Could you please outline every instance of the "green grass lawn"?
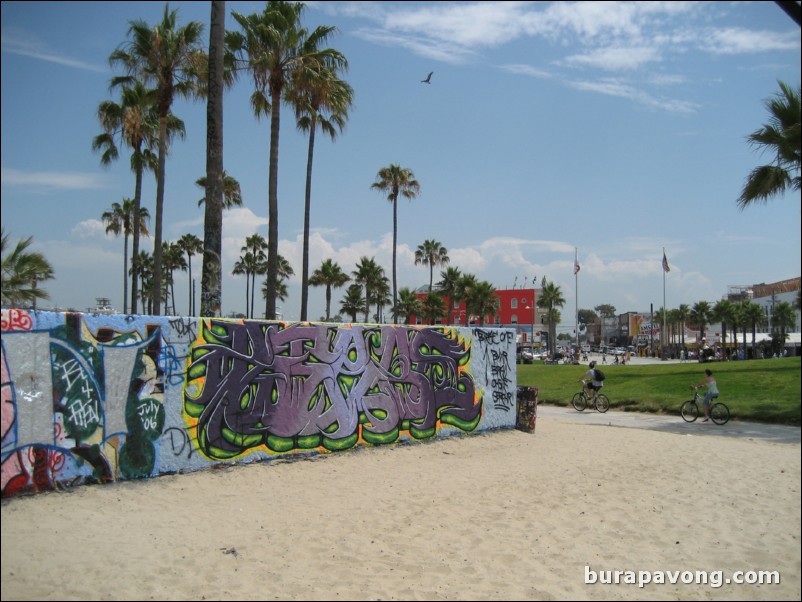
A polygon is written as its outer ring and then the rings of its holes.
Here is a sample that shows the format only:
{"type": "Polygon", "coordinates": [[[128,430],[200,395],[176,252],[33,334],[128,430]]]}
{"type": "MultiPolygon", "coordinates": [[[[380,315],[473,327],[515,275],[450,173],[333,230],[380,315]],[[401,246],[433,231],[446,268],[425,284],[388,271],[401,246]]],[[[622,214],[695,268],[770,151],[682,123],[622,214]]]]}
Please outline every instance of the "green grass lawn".
{"type": "MultiPolygon", "coordinates": [[[[802,396],[800,356],[780,359],[751,360],[702,364],[695,362],[680,364],[620,365],[600,365],[606,376],[603,391],[610,399],[611,407],[617,410],[678,414],[682,403],[693,396],[689,387],[703,379],[705,367],[711,369],[716,378],[720,394],[719,400],[728,406],[733,419],[746,420],[800,426],[802,396]]],[[[587,369],[587,363],[576,365],[545,365],[541,361],[530,365],[517,364],[517,382],[519,386],[534,386],[539,388],[538,402],[563,406],[569,405],[573,395],[581,389],[579,380],[587,369]]]]}

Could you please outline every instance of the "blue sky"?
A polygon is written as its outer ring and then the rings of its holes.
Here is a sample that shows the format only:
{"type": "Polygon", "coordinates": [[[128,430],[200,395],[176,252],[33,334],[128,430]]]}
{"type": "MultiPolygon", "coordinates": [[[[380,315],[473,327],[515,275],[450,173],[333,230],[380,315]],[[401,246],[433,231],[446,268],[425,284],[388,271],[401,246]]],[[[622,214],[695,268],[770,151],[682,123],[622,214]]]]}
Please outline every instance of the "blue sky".
{"type": "MultiPolygon", "coordinates": [[[[312,2],[303,14],[305,26],[334,25],[339,31],[329,44],[346,54],[355,101],[346,130],[333,142],[319,135],[315,153],[312,198],[311,267],[331,257],[349,274],[362,256],[374,257],[392,276],[392,205],[371,186],[379,169],[395,163],[412,170],[422,186],[417,199],[398,202],[398,287],[428,285],[428,267],[414,265],[414,251],[424,240],[435,239],[447,247],[452,266],[502,288],[529,286],[544,276],[561,287],[565,297],[564,322],[573,324],[574,310],[610,303],[620,312],[659,309],[664,296],[663,248],[672,270],[665,276],[666,307],[720,299],[730,286],[775,281],[800,276],[800,200],[797,192],[742,211],[735,204],[749,170],[772,159],[746,144],[746,136],[768,120],[764,102],[778,91],[777,80],[800,86],[800,28],[772,2],[560,3],[498,2],[312,2]],[[575,251],[582,266],[577,280],[572,273],[575,251]],[[420,83],[433,70],[432,85],[420,83]]],[[[105,236],[100,214],[135,192],[126,155],[111,168],[103,168],[90,143],[101,130],[95,113],[100,102],[110,99],[108,55],[127,38],[129,20],[160,21],[163,2],[2,2],[2,224],[13,241],[31,235],[53,265],[57,278],[46,285],[55,305],[83,310],[105,296],[121,311],[123,239],[105,236]]],[[[224,99],[224,168],[241,183],[245,206],[225,213],[223,314],[245,310],[245,279],[230,273],[246,237],[257,232],[267,237],[269,121],[255,119],[248,103],[253,84],[243,76],[224,99]]],[[[205,104],[178,99],[172,110],[186,122],[187,137],[173,145],[167,164],[164,240],[203,233],[202,192],[194,182],[205,173],[205,104]]],[[[303,209],[307,140],[295,127],[292,112],[283,106],[279,167],[279,250],[296,270],[286,303],[279,302],[286,320],[299,317],[303,209]]],[[[209,2],[171,2],[182,24],[195,19],[209,26],[209,2]]],[[[249,14],[263,10],[264,2],[226,2],[228,29],[236,27],[230,11],[249,14]]],[[[324,315],[324,290],[310,288],[310,319],[324,315]]],[[[188,275],[176,276],[177,309],[187,313],[188,275]]],[[[155,214],[155,178],[146,175],[143,203],[155,214]]],[[[195,256],[192,267],[199,292],[200,262],[195,256]]],[[[337,309],[343,289],[334,292],[333,309],[337,309]]]]}

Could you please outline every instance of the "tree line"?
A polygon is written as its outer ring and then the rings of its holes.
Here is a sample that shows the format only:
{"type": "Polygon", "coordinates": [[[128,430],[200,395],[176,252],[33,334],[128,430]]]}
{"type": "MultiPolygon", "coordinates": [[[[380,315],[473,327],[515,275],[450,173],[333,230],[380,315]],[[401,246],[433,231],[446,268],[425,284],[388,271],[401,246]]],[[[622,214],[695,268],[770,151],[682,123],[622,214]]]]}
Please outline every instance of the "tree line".
{"type": "MultiPolygon", "coordinates": [[[[330,297],[337,266],[324,263],[310,275],[309,256],[312,169],[317,130],[334,139],[346,128],[355,92],[343,77],[349,68],[345,55],[327,44],[338,28],[324,25],[311,30],[302,25],[303,2],[268,1],[262,11],[247,15],[231,11],[238,28],[225,31],[225,1],[211,1],[209,46],[203,44],[204,23],[193,21],[180,26],[177,12],[165,5],[162,20],[152,26],[141,20],[130,20],[126,38],[108,57],[110,65],[121,72],[111,78],[109,87],[118,97],[99,103],[97,114],[101,132],[90,141],[103,166],[113,163],[125,148],[134,177],[133,198],[126,197],[102,215],[107,232],[124,236],[124,312],[161,314],[169,297],[173,312],[172,273],[187,268],[190,272],[189,314],[220,316],[222,292],[221,235],[224,208],[242,204],[238,183],[223,167],[222,92],[246,76],[252,84],[251,105],[256,119],[269,118],[268,236],[263,245],[250,236],[233,270],[246,276],[247,315],[254,315],[255,276],[264,274],[265,317],[276,317],[276,300],[286,298],[286,279],[295,273],[278,252],[279,215],[277,197],[279,136],[282,105],[293,110],[298,129],[309,136],[305,190],[300,320],[308,320],[308,286],[326,286],[326,319],[330,318],[330,297]],[[204,237],[186,235],[176,242],[163,241],[164,198],[169,146],[186,135],[183,121],[172,110],[177,97],[207,102],[207,149],[206,174],[196,182],[204,189],[204,237]],[[156,195],[153,215],[142,203],[142,183],[146,171],[155,174],[156,195]],[[201,256],[201,307],[198,313],[192,289],[191,264],[193,255],[201,256]],[[152,256],[140,251],[141,236],[149,236],[148,219],[154,219],[152,256]],[[128,238],[132,239],[129,265],[128,238]]],[[[750,172],[737,203],[742,208],[800,188],[800,91],[778,81],[780,91],[765,103],[771,119],[747,138],[748,143],[771,152],[773,161],[750,172]]],[[[390,292],[374,277],[366,282],[376,260],[363,257],[352,276],[362,288],[363,307],[389,308],[394,322],[408,314],[409,289],[398,290],[396,274],[397,206],[398,197],[415,198],[421,189],[411,169],[393,164],[379,169],[371,188],[385,194],[393,209],[393,254],[390,292]]],[[[3,230],[2,304],[16,305],[49,297],[41,284],[56,276],[42,254],[26,251],[33,238],[23,239],[12,253],[3,230]]],[[[437,292],[452,300],[484,297],[492,285],[474,280],[458,291],[444,272],[437,292]]],[[[564,302],[558,287],[544,282],[541,299],[552,337],[564,302]]],[[[481,317],[491,314],[489,297],[472,303],[472,313],[481,317]]],[[[420,309],[421,315],[440,316],[436,297],[420,309]]],[[[429,254],[429,266],[438,265],[434,255],[429,254]]],[[[434,275],[430,269],[430,295],[434,275]]]]}

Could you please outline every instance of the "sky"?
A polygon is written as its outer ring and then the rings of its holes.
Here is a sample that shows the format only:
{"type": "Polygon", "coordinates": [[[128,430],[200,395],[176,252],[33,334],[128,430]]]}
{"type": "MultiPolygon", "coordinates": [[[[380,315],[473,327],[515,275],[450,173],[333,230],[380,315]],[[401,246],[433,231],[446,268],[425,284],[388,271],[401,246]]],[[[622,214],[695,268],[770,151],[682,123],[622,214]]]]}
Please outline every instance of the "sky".
{"type": "MultiPolygon", "coordinates": [[[[330,257],[349,275],[362,257],[374,258],[392,279],[392,203],[371,187],[379,170],[394,163],[411,170],[420,184],[418,197],[398,200],[397,287],[428,286],[429,267],[414,264],[414,252],[425,240],[436,240],[447,248],[450,265],[502,289],[541,285],[543,277],[559,286],[564,296],[563,329],[573,326],[575,311],[609,303],[619,313],[721,300],[731,287],[800,277],[800,195],[794,192],[742,210],[735,204],[750,170],[773,159],[747,143],[747,136],[769,120],[765,102],[779,92],[778,80],[797,88],[800,83],[800,28],[774,2],[310,2],[303,13],[303,26],[333,25],[338,29],[328,45],[342,52],[350,65],[343,77],[355,90],[347,127],[334,139],[318,135],[314,154],[311,213],[310,272],[330,257]],[[671,271],[662,271],[664,251],[671,271]]],[[[106,296],[117,310],[123,310],[123,238],[105,234],[101,217],[114,203],[135,195],[128,153],[106,168],[90,144],[101,131],[96,112],[100,102],[119,99],[110,89],[109,54],[126,41],[131,20],[159,23],[166,5],[160,2],[2,2],[2,226],[13,243],[28,236],[53,265],[56,278],[46,283],[50,306],[84,310],[106,296]]],[[[248,235],[267,236],[269,120],[255,118],[248,101],[254,85],[245,73],[224,97],[224,168],[241,183],[244,207],[224,212],[222,315],[245,311],[245,277],[230,274],[248,235]]],[[[203,102],[177,99],[172,111],[186,123],[186,137],[172,145],[166,168],[164,240],[175,241],[188,232],[203,238],[202,190],[194,182],[205,174],[206,108],[203,102]]],[[[278,190],[279,251],[295,270],[286,302],[278,302],[284,320],[299,320],[307,137],[296,128],[292,110],[281,108],[278,190]]],[[[210,2],[170,2],[180,25],[199,20],[208,39],[210,2]]],[[[226,29],[238,28],[231,11],[247,15],[263,11],[264,2],[226,2],[226,29]]],[[[325,289],[309,287],[309,318],[316,321],[325,315],[325,289]]],[[[180,271],[175,286],[177,313],[188,314],[189,277],[180,271]]],[[[146,173],[142,203],[155,215],[156,177],[146,173]]],[[[201,263],[196,255],[191,266],[199,296],[201,263]]],[[[333,292],[332,313],[337,312],[345,287],[333,292]]],[[[152,237],[141,242],[151,252],[152,237]]]]}

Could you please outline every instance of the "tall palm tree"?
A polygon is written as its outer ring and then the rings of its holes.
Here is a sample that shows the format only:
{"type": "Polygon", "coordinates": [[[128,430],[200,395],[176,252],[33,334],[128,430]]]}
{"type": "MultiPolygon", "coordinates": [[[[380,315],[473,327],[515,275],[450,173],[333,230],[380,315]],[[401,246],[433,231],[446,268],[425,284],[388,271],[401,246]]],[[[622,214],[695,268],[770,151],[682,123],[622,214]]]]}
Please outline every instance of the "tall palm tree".
{"type": "Polygon", "coordinates": [[[147,315],[153,315],[153,298],[152,294],[153,274],[153,257],[146,251],[140,251],[136,261],[132,261],[131,273],[138,279],[141,284],[139,291],[143,312],[147,315]]]}
{"type": "Polygon", "coordinates": [[[315,270],[309,280],[309,284],[313,286],[326,286],[325,296],[326,300],[326,307],[325,320],[330,322],[330,312],[332,288],[339,288],[349,281],[350,277],[342,271],[341,267],[333,260],[329,258],[324,260],[319,268],[315,270]]]}
{"type": "MultiPolygon", "coordinates": [[[[97,152],[101,152],[101,164],[106,166],[120,157],[116,142],[117,138],[132,149],[130,164],[135,176],[135,185],[132,242],[132,261],[138,261],[142,219],[135,217],[145,210],[141,205],[143,173],[146,169],[156,172],[158,165],[157,156],[151,151],[158,137],[158,116],[155,109],[155,94],[140,81],[134,80],[128,85],[122,85],[119,104],[112,101],[104,101],[99,105],[97,113],[103,132],[93,139],[92,149],[97,152]]],[[[131,313],[137,313],[138,285],[137,266],[133,266],[131,282],[131,313]]]]}
{"type": "Polygon", "coordinates": [[[251,291],[250,310],[248,311],[246,306],[246,316],[254,318],[254,301],[256,282],[256,276],[265,273],[266,266],[265,263],[266,256],[265,251],[268,245],[263,236],[257,233],[246,238],[245,244],[241,249],[246,255],[250,254],[246,274],[251,280],[250,293],[251,291]]]}
{"type": "Polygon", "coordinates": [[[676,321],[678,325],[680,334],[680,345],[684,350],[685,344],[685,327],[691,312],[690,307],[686,304],[681,304],[676,310],[676,321]]]}
{"type": "Polygon", "coordinates": [[[737,203],[741,210],[754,203],[766,203],[769,198],[783,194],[788,188],[800,191],[800,172],[802,137],[800,130],[800,119],[802,115],[800,100],[800,87],[795,90],[783,81],[777,81],[781,90],[764,103],[770,114],[769,121],[746,138],[751,145],[769,151],[773,159],[771,164],[759,166],[752,170],[747,178],[737,203]]]}
{"type": "MultiPolygon", "coordinates": [[[[223,169],[223,186],[222,207],[223,211],[235,207],[243,207],[243,202],[240,183],[223,169]]],[[[196,180],[196,185],[200,187],[206,191],[207,187],[207,178],[204,176],[196,180]]],[[[204,206],[206,198],[205,196],[198,200],[198,207],[204,206]]]]}
{"type": "Polygon", "coordinates": [[[9,244],[9,237],[2,226],[0,230],[0,295],[3,305],[16,306],[32,303],[34,308],[37,299],[48,299],[49,295],[45,289],[39,288],[38,284],[54,278],[54,270],[46,258],[41,252],[27,250],[33,242],[32,236],[18,242],[12,251],[8,254],[9,244]]]}
{"type": "MultiPolygon", "coordinates": [[[[393,305],[394,311],[397,304],[396,253],[397,249],[397,203],[399,194],[411,200],[417,196],[420,190],[420,185],[411,170],[392,163],[390,166],[382,168],[378,171],[376,180],[370,187],[387,194],[387,200],[393,204],[393,246],[392,279],[393,305]]],[[[393,322],[397,321],[395,313],[393,313],[393,322]]]]}
{"type": "Polygon", "coordinates": [[[700,338],[704,340],[706,328],[709,322],[712,309],[710,305],[707,301],[699,301],[692,306],[689,318],[700,328],[700,338]]]}
{"type": "Polygon", "coordinates": [[[446,266],[449,262],[448,252],[445,246],[435,240],[426,240],[415,250],[415,265],[423,264],[429,266],[430,273],[429,292],[432,292],[433,276],[433,271],[435,266],[446,266]]]}
{"type": "MultiPolygon", "coordinates": [[[[164,271],[163,277],[165,288],[169,287],[169,295],[171,302],[172,315],[177,315],[175,303],[174,280],[174,272],[177,270],[186,271],[187,267],[187,263],[184,257],[184,249],[177,243],[164,241],[162,253],[163,257],[162,267],[164,271]]],[[[167,300],[165,297],[165,314],[167,314],[167,300]]]]}
{"type": "Polygon", "coordinates": [[[191,260],[193,255],[203,253],[203,241],[194,234],[185,234],[176,243],[181,250],[187,255],[187,261],[189,277],[189,291],[188,316],[195,316],[195,306],[194,283],[192,276],[192,267],[191,260]]]}
{"type": "Polygon", "coordinates": [[[243,31],[227,31],[226,42],[232,56],[252,74],[255,90],[251,97],[251,104],[257,117],[270,114],[271,122],[269,170],[268,211],[269,216],[267,273],[268,277],[267,318],[273,319],[276,308],[276,286],[278,279],[278,160],[281,105],[287,86],[291,84],[297,72],[320,65],[334,66],[344,61],[343,55],[335,50],[321,47],[337,29],[331,26],[319,26],[311,32],[300,26],[304,4],[269,0],[262,12],[246,16],[232,11],[232,16],[243,31]]]}
{"type": "Polygon", "coordinates": [[[356,268],[352,273],[354,282],[364,287],[365,293],[365,315],[365,323],[369,322],[370,305],[373,303],[376,297],[376,291],[381,285],[382,280],[385,278],[384,271],[376,262],[374,258],[370,258],[362,256],[356,266],[356,268]]]}
{"type": "MultiPolygon", "coordinates": [[[[294,270],[288,260],[279,254],[277,260],[277,269],[276,298],[284,302],[288,296],[288,290],[286,281],[295,274],[294,270]]],[[[265,319],[268,315],[267,300],[269,284],[267,277],[263,283],[262,290],[263,297],[266,301],[265,312],[265,319]]],[[[261,270],[258,274],[263,275],[267,274],[267,261],[262,261],[260,266],[261,270]]]]}
{"type": "Polygon", "coordinates": [[[190,97],[199,94],[199,78],[201,65],[208,65],[208,58],[201,45],[203,26],[200,22],[191,22],[181,28],[177,27],[177,11],[169,11],[169,5],[165,5],[162,22],[151,28],[142,20],[129,21],[129,41],[110,55],[109,60],[112,65],[121,65],[128,75],[113,78],[112,85],[128,85],[137,80],[154,85],[159,118],[158,156],[154,246],[154,310],[158,316],[161,299],[162,229],[166,168],[166,157],[169,143],[168,122],[175,96],[190,97]]]}
{"type": "Polygon", "coordinates": [[[541,293],[540,297],[537,301],[537,305],[542,309],[546,310],[545,319],[547,323],[549,331],[549,344],[550,352],[554,353],[556,338],[556,326],[559,319],[559,310],[565,303],[565,299],[559,286],[551,282],[547,282],[544,276],[541,286],[541,293]]]}
{"type": "Polygon", "coordinates": [[[756,358],[756,335],[757,327],[766,323],[767,318],[762,307],[754,302],[748,301],[743,304],[743,319],[751,331],[752,350],[753,358],[756,358]]]}
{"type": "Polygon", "coordinates": [[[351,318],[351,322],[357,322],[357,314],[365,308],[366,300],[363,294],[363,289],[361,285],[356,283],[349,285],[343,298],[340,302],[341,310],[351,318]]]}
{"type": "Polygon", "coordinates": [[[451,323],[451,314],[455,303],[461,301],[460,283],[462,278],[462,273],[458,268],[452,267],[448,267],[447,269],[440,272],[441,279],[436,285],[436,290],[442,294],[448,302],[446,318],[447,323],[451,323]]]}
{"type": "Polygon", "coordinates": [[[257,268],[257,263],[252,253],[248,252],[244,252],[234,264],[232,271],[232,275],[245,275],[246,279],[245,312],[245,317],[250,318],[251,293],[250,292],[251,274],[257,268]]]}
{"type": "MultiPolygon", "coordinates": [[[[225,173],[223,169],[223,93],[226,82],[225,55],[225,2],[221,0],[211,1],[208,72],[206,96],[207,100],[207,132],[205,189],[204,202],[209,199],[204,208],[204,231],[201,285],[201,316],[220,316],[222,301],[222,213],[225,197],[225,173]]],[[[233,83],[233,75],[230,71],[229,83],[233,83]]]]}
{"type": "Polygon", "coordinates": [[[309,274],[309,239],[311,204],[312,167],[316,132],[318,128],[333,140],[344,128],[348,118],[348,113],[353,101],[353,90],[350,85],[338,77],[337,70],[347,70],[347,63],[343,57],[334,68],[321,64],[312,64],[309,68],[297,72],[287,96],[295,108],[296,124],[299,130],[309,133],[307,160],[304,217],[302,279],[300,321],[307,321],[309,274]]]}
{"type": "Polygon", "coordinates": [[[102,221],[106,227],[104,232],[116,235],[124,234],[124,265],[123,269],[124,281],[123,313],[128,314],[128,237],[133,234],[135,217],[138,213],[139,219],[139,233],[148,236],[147,223],[149,214],[146,208],[141,208],[137,211],[136,203],[130,199],[124,199],[122,204],[114,202],[110,210],[102,213],[102,221]]]}
{"type": "Polygon", "coordinates": [[[728,327],[732,326],[735,333],[736,323],[736,307],[731,301],[724,299],[716,302],[711,311],[710,319],[721,323],[721,329],[722,347],[724,351],[724,356],[728,358],[727,351],[727,339],[728,327]]]}
{"type": "MultiPolygon", "coordinates": [[[[421,315],[422,305],[415,292],[407,287],[402,287],[399,292],[398,315],[403,317],[404,323],[407,324],[410,322],[410,316],[417,316],[421,315]]],[[[441,300],[441,304],[444,310],[446,305],[441,300]]],[[[445,312],[440,312],[441,317],[445,312]]]]}
{"type": "Polygon", "coordinates": [[[787,329],[795,327],[796,318],[793,306],[787,302],[778,302],[774,308],[772,314],[772,326],[780,331],[780,336],[783,343],[786,339],[786,335],[787,329]]]}

